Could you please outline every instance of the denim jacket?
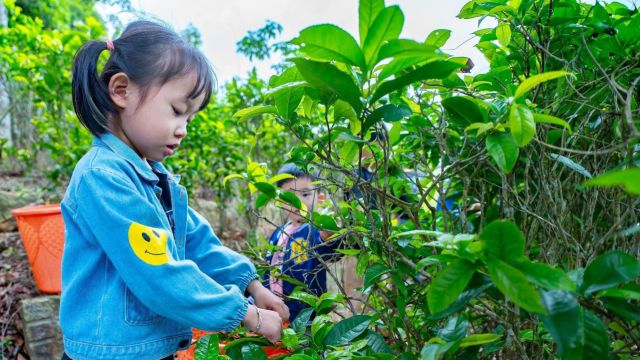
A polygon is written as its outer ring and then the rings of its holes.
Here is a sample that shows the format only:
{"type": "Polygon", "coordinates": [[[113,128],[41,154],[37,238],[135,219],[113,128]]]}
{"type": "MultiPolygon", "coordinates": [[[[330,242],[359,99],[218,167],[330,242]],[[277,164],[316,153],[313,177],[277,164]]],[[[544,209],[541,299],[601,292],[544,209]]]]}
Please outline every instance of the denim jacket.
{"type": "Polygon", "coordinates": [[[243,294],[248,284],[257,277],[254,265],[245,257],[223,246],[205,219],[187,205],[187,195],[184,187],[178,185],[179,178],[168,173],[160,162],[149,163],[157,173],[129,147],[112,134],[106,134],[94,139],[93,147],[77,164],[61,206],[66,229],[62,268],[62,295],[60,309],[60,324],[63,330],[65,351],[73,360],[92,359],[159,359],[189,346],[191,342],[191,327],[214,331],[229,331],[235,328],[246,315],[248,303],[243,294]],[[173,230],[159,200],[162,192],[157,174],[168,179],[173,211],[173,230]]]}

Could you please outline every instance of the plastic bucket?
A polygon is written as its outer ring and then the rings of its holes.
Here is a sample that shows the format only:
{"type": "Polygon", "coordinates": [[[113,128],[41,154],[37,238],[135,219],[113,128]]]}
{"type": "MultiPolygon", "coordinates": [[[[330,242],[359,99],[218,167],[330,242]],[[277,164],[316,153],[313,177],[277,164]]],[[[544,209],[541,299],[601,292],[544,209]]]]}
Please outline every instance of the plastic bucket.
{"type": "Polygon", "coordinates": [[[59,204],[50,204],[18,208],[10,212],[16,218],[17,224],[38,289],[44,293],[61,293],[61,261],[64,242],[64,225],[59,204]]]}

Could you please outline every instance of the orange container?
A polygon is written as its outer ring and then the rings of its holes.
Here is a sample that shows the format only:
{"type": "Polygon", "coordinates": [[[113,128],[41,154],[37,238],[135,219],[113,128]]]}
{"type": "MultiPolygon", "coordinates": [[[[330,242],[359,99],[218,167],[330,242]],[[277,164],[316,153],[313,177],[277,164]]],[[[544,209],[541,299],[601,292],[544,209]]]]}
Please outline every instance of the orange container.
{"type": "MultiPolygon", "coordinates": [[[[291,353],[286,349],[273,346],[264,346],[262,347],[266,354],[268,358],[272,358],[281,355],[285,355],[291,353]]],[[[196,344],[194,343],[186,350],[177,352],[177,360],[194,360],[195,356],[194,355],[196,344]]],[[[194,328],[193,329],[193,340],[197,340],[202,337],[212,333],[194,328]]],[[[220,354],[224,354],[224,348],[227,343],[222,341],[219,345],[219,350],[220,354]]]]}
{"type": "Polygon", "coordinates": [[[64,225],[59,204],[48,204],[21,208],[12,210],[12,214],[16,219],[18,227],[35,280],[38,289],[44,293],[61,293],[61,261],[64,242],[64,225]]]}

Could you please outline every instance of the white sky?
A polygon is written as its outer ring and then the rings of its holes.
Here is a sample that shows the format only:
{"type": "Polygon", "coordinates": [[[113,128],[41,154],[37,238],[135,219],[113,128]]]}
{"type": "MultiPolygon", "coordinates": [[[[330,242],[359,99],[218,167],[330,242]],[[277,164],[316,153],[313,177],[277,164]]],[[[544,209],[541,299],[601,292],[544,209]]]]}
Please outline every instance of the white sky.
{"type": "MultiPolygon", "coordinates": [[[[249,70],[255,66],[260,76],[266,78],[274,73],[269,66],[278,61],[250,61],[242,55],[236,53],[236,43],[250,30],[256,30],[264,26],[267,19],[281,24],[283,28],[282,36],[278,41],[290,40],[299,34],[300,30],[315,24],[330,23],[340,26],[358,39],[358,0],[201,0],[131,0],[132,5],[137,9],[142,10],[170,24],[177,30],[184,29],[190,22],[201,31],[203,42],[202,49],[212,63],[220,85],[236,76],[244,77],[249,70]]],[[[405,16],[405,23],[401,37],[423,41],[432,30],[444,28],[452,30],[452,36],[444,47],[449,53],[470,57],[476,65],[474,72],[483,72],[488,66],[481,53],[473,47],[478,40],[465,41],[472,37],[471,33],[477,29],[477,20],[463,20],[455,18],[467,0],[386,0],[386,6],[399,4],[405,16]]],[[[484,27],[495,26],[488,20],[480,24],[484,27]]]]}

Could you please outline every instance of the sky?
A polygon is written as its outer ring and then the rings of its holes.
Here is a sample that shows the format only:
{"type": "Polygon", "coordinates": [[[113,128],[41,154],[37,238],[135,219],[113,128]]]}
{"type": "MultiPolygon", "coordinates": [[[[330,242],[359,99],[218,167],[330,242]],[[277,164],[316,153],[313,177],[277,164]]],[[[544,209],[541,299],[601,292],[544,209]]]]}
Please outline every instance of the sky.
{"type": "MultiPolygon", "coordinates": [[[[358,0],[350,0],[181,0],[177,1],[159,0],[130,0],[134,8],[143,11],[168,23],[178,30],[184,29],[191,23],[200,30],[203,42],[202,49],[212,64],[220,85],[237,76],[243,77],[255,66],[261,78],[267,78],[274,73],[270,66],[281,59],[276,58],[271,61],[250,61],[241,54],[236,53],[236,43],[251,30],[256,30],[264,26],[267,20],[272,20],[282,25],[283,31],[278,41],[290,40],[298,35],[301,30],[308,26],[325,23],[331,23],[341,27],[358,39],[358,0]]],[[[405,23],[401,37],[423,41],[431,31],[438,29],[452,29],[452,35],[443,48],[447,52],[455,55],[471,57],[475,65],[474,73],[481,72],[488,68],[488,64],[479,51],[473,47],[478,40],[470,39],[473,31],[478,29],[477,20],[463,20],[455,18],[467,0],[386,0],[386,5],[399,5],[405,15],[405,23]]],[[[481,27],[495,26],[490,19],[482,22],[481,27]]],[[[130,18],[125,15],[121,17],[126,23],[130,18]]]]}

